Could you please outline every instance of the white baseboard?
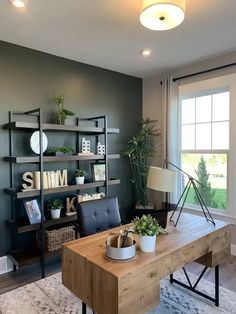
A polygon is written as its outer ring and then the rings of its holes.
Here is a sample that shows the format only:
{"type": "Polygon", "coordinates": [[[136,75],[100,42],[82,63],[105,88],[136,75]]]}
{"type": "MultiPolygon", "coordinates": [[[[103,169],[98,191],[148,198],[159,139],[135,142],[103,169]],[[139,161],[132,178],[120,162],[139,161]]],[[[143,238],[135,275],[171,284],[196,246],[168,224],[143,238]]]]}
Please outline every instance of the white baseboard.
{"type": "Polygon", "coordinates": [[[236,245],[235,244],[231,244],[231,255],[232,255],[236,256],[236,245]]]}
{"type": "Polygon", "coordinates": [[[0,257],[0,275],[11,271],[13,270],[13,265],[9,258],[6,256],[2,256],[4,257],[0,257]]]}

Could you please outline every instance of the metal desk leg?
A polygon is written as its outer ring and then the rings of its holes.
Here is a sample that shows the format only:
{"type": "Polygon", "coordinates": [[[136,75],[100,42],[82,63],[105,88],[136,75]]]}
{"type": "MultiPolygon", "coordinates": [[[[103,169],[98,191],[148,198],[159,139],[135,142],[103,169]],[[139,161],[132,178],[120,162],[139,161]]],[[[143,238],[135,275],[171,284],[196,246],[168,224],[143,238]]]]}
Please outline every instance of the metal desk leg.
{"type": "Polygon", "coordinates": [[[86,314],[86,305],[83,301],[82,304],[82,314],[86,314]]]}
{"type": "MultiPolygon", "coordinates": [[[[87,307],[85,303],[83,301],[82,304],[82,314],[86,314],[86,307],[87,307]]],[[[93,312],[92,310],[93,314],[95,314],[94,310],[93,312]]]]}
{"type": "Polygon", "coordinates": [[[219,265],[215,266],[215,304],[218,308],[219,304],[219,265]]]}
{"type": "Polygon", "coordinates": [[[191,282],[186,270],[183,266],[183,269],[184,273],[188,282],[188,285],[179,281],[174,278],[173,274],[170,275],[170,283],[175,283],[197,294],[213,302],[214,302],[217,307],[219,306],[219,265],[216,265],[215,268],[215,295],[216,296],[212,297],[196,289],[198,284],[206,271],[208,267],[206,265],[205,267],[200,275],[194,284],[191,282]]]}

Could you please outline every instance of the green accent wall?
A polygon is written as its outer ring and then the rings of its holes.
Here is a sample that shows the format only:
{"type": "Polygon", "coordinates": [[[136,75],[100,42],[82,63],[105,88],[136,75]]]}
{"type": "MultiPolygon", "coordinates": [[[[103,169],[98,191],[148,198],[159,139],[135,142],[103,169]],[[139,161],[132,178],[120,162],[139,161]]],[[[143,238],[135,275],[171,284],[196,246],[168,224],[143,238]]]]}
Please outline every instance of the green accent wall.
{"type": "MultiPolygon", "coordinates": [[[[0,125],[8,123],[8,110],[23,111],[40,107],[43,111],[43,118],[45,122],[53,122],[57,106],[52,101],[53,93],[65,92],[65,100],[66,108],[73,111],[80,117],[88,117],[107,114],[108,119],[108,126],[120,129],[120,135],[111,135],[109,142],[109,153],[116,153],[123,152],[125,140],[137,130],[137,123],[141,122],[142,116],[142,80],[134,77],[73,61],[0,41],[0,125]]],[[[133,192],[130,180],[130,170],[127,160],[123,159],[111,161],[111,176],[121,178],[121,184],[110,188],[110,196],[117,194],[123,219],[129,217],[133,204],[133,192]]],[[[9,230],[5,225],[5,220],[10,218],[10,197],[4,193],[4,188],[10,186],[9,173],[9,165],[1,159],[0,164],[0,252],[8,252],[11,245],[11,239],[9,230]]],[[[9,140],[8,131],[0,128],[0,153],[1,157],[9,155],[9,140]]],[[[54,145],[62,145],[73,144],[74,139],[65,134],[61,133],[50,138],[54,145]]],[[[18,134],[19,139],[16,143],[18,150],[23,152],[28,149],[30,134],[26,135],[18,134]]],[[[23,172],[29,170],[30,166],[16,166],[16,176],[20,177],[23,172]]],[[[47,166],[50,170],[67,168],[67,166],[59,165],[47,166]]],[[[71,172],[76,168],[76,164],[69,164],[68,168],[71,172]]],[[[50,142],[49,136],[49,146],[53,146],[50,142]]]]}

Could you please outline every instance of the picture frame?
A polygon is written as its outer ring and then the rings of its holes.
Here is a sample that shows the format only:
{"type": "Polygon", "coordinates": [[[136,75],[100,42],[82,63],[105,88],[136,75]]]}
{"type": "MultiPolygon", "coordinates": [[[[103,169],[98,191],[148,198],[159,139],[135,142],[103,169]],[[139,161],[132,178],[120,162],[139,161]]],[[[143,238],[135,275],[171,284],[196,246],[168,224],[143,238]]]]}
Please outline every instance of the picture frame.
{"type": "Polygon", "coordinates": [[[25,200],[23,201],[25,209],[27,213],[30,223],[30,224],[34,224],[41,223],[41,212],[38,204],[37,199],[28,199],[30,200],[25,200]]]}
{"type": "Polygon", "coordinates": [[[93,180],[94,182],[101,181],[105,181],[106,179],[106,167],[105,163],[94,163],[93,165],[92,163],[92,168],[93,180]]]}

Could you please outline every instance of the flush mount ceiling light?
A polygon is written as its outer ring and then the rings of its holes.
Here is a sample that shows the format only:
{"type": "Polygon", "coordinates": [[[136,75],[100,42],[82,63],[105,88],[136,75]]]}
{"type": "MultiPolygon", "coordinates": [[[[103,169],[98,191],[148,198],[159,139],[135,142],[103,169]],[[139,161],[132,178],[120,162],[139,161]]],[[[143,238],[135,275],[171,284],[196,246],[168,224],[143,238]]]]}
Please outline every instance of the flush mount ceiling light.
{"type": "Polygon", "coordinates": [[[147,57],[151,55],[151,50],[147,48],[148,49],[145,49],[141,50],[141,54],[145,57],[147,57]]]}
{"type": "Polygon", "coordinates": [[[24,8],[27,4],[27,0],[10,0],[12,4],[13,5],[18,8],[24,8]]]}
{"type": "Polygon", "coordinates": [[[142,25],[149,29],[162,31],[163,30],[168,30],[176,27],[182,23],[184,19],[185,13],[185,0],[143,0],[143,9],[140,15],[140,21],[142,25]]]}

